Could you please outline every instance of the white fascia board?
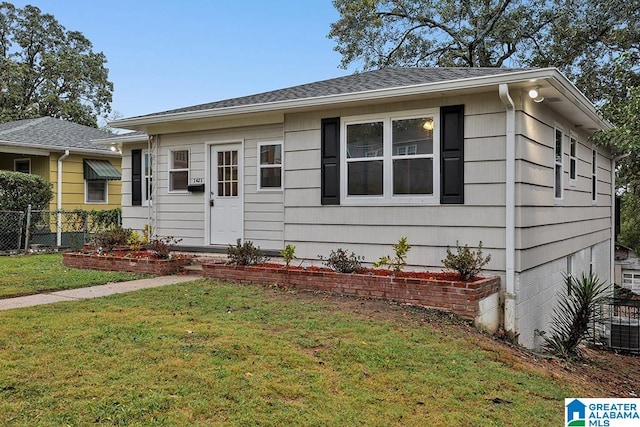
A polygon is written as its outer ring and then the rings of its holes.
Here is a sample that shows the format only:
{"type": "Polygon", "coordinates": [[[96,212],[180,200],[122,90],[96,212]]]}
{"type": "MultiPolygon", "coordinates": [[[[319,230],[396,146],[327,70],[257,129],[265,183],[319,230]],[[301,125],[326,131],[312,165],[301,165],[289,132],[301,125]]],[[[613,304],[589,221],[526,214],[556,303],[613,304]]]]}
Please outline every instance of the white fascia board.
{"type": "Polygon", "coordinates": [[[58,152],[63,153],[67,150],[69,150],[71,154],[87,154],[110,157],[121,157],[120,154],[98,149],[88,149],[69,147],[65,147],[42,145],[38,145],[39,148],[33,148],[33,145],[9,141],[4,141],[0,140],[0,153],[4,149],[19,151],[24,154],[29,154],[43,156],[48,156],[53,152],[58,152]]]}
{"type": "Polygon", "coordinates": [[[555,69],[555,74],[554,79],[550,79],[549,83],[564,96],[581,110],[582,112],[603,129],[609,129],[613,127],[612,124],[603,119],[592,102],[569,80],[561,73],[555,69]]]}
{"type": "Polygon", "coordinates": [[[14,154],[19,154],[39,156],[49,156],[51,153],[47,150],[31,148],[32,147],[17,144],[7,141],[0,141],[0,152],[14,154]]]}
{"type": "Polygon", "coordinates": [[[102,139],[90,140],[93,145],[107,146],[114,144],[119,144],[147,142],[148,138],[148,135],[144,134],[128,135],[124,135],[116,136],[102,139]]]}
{"type": "Polygon", "coordinates": [[[342,94],[290,100],[223,108],[193,111],[120,119],[109,123],[109,126],[134,129],[141,126],[178,121],[203,119],[243,114],[248,114],[290,109],[327,106],[353,102],[374,100],[449,91],[490,87],[503,83],[507,84],[533,82],[540,80],[552,80],[565,81],[560,85],[567,88],[569,93],[573,94],[575,99],[593,107],[589,100],[582,94],[555,68],[545,68],[533,70],[526,70],[501,74],[431,83],[342,94]]]}

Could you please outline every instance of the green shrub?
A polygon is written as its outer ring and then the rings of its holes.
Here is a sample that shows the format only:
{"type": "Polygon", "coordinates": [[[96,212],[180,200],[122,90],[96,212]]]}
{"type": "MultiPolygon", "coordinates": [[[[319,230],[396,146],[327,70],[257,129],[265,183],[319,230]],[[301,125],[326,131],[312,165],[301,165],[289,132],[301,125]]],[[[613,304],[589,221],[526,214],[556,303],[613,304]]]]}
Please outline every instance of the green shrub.
{"type": "Polygon", "coordinates": [[[47,209],[49,204],[53,197],[52,185],[42,177],[36,175],[17,172],[5,171],[0,171],[0,210],[17,211],[21,211],[26,212],[29,204],[33,210],[42,210],[47,209]]]}
{"type": "Polygon", "coordinates": [[[365,257],[359,256],[352,252],[348,255],[346,250],[339,248],[335,251],[331,251],[329,256],[325,259],[322,255],[319,255],[320,260],[322,260],[324,265],[330,268],[334,271],[342,273],[357,273],[362,269],[361,262],[365,257]]]}
{"type": "Polygon", "coordinates": [[[259,247],[255,247],[251,241],[246,241],[241,245],[241,239],[237,239],[236,246],[229,245],[227,252],[228,259],[226,264],[235,265],[252,265],[267,261],[268,258],[264,256],[259,247]]]}
{"type": "Polygon", "coordinates": [[[394,274],[399,274],[403,270],[406,265],[406,256],[408,252],[411,247],[407,242],[407,237],[403,237],[399,239],[398,243],[392,245],[395,253],[395,257],[388,256],[384,256],[374,263],[374,267],[386,266],[391,270],[393,270],[394,274]]]}
{"type": "Polygon", "coordinates": [[[152,253],[159,259],[169,259],[171,256],[170,251],[183,239],[177,239],[172,236],[162,237],[153,239],[146,245],[152,253]]]}
{"type": "Polygon", "coordinates": [[[609,296],[609,286],[593,274],[587,275],[583,274],[579,279],[570,274],[565,276],[566,290],[559,295],[558,302],[554,310],[550,325],[552,331],[548,336],[545,331],[536,331],[544,340],[544,348],[555,355],[567,359],[580,356],[579,345],[588,335],[589,327],[600,315],[601,305],[609,296]]]}
{"type": "Polygon", "coordinates": [[[111,229],[98,232],[93,235],[91,242],[96,248],[101,248],[101,250],[106,251],[113,250],[117,246],[126,245],[131,235],[131,229],[124,229],[119,226],[111,229]]]}
{"type": "Polygon", "coordinates": [[[284,258],[286,265],[287,269],[289,266],[291,261],[296,258],[295,253],[296,246],[289,244],[287,244],[285,248],[280,251],[280,255],[284,258]]]}
{"type": "Polygon", "coordinates": [[[457,253],[453,254],[450,248],[447,248],[447,256],[441,261],[446,268],[457,271],[459,273],[461,281],[469,281],[479,274],[483,266],[487,264],[491,258],[491,254],[483,258],[482,251],[482,242],[480,241],[477,251],[471,250],[466,244],[464,247],[460,247],[458,243],[456,243],[457,253]]]}

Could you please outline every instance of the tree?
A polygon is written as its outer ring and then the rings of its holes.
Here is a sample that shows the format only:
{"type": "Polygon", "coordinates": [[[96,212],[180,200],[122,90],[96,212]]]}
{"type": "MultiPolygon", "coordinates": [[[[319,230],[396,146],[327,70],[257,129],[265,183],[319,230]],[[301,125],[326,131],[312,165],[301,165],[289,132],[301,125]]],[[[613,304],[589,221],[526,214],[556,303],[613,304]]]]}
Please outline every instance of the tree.
{"type": "Polygon", "coordinates": [[[51,14],[43,14],[38,7],[28,5],[21,9],[3,1],[0,5],[0,122],[43,116],[51,116],[68,120],[81,124],[96,127],[97,117],[109,113],[112,97],[113,85],[108,79],[108,70],[105,66],[105,54],[93,52],[91,42],[79,32],[66,30],[51,14]]]}
{"type": "Polygon", "coordinates": [[[603,105],[601,111],[605,118],[615,125],[613,128],[595,133],[594,140],[600,144],[609,147],[618,159],[616,166],[616,178],[618,191],[622,199],[621,210],[621,228],[618,241],[640,253],[640,218],[638,214],[640,210],[640,87],[635,82],[633,77],[629,78],[629,70],[633,69],[634,61],[630,61],[628,54],[614,63],[613,77],[620,87],[624,87],[626,91],[612,91],[603,105]]]}
{"type": "Polygon", "coordinates": [[[444,66],[491,67],[514,66],[560,67],[591,98],[598,101],[614,87],[609,79],[612,61],[623,52],[634,52],[637,58],[640,41],[640,3],[636,1],[624,2],[617,0],[334,0],[334,5],[342,17],[331,25],[329,36],[337,42],[335,49],[342,55],[342,68],[354,63],[361,64],[363,70],[392,66],[444,66]]]}

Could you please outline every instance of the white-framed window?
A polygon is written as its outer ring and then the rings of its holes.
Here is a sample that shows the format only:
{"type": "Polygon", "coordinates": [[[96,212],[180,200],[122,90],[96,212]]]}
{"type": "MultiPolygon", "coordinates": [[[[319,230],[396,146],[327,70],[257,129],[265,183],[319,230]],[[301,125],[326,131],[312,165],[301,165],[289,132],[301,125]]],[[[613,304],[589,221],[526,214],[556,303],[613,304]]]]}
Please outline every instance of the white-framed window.
{"type": "Polygon", "coordinates": [[[15,159],[14,162],[14,170],[15,172],[19,172],[29,174],[31,173],[31,160],[27,158],[28,159],[15,159]]]}
{"type": "Polygon", "coordinates": [[[101,203],[103,204],[108,202],[108,180],[85,180],[85,203],[101,203]]]}
{"type": "Polygon", "coordinates": [[[151,153],[147,150],[142,150],[142,171],[143,176],[142,185],[145,185],[141,192],[142,196],[142,205],[148,206],[149,202],[152,200],[153,178],[153,162],[151,153]]]}
{"type": "Polygon", "coordinates": [[[563,131],[559,128],[555,126],[554,133],[554,199],[557,201],[563,199],[563,140],[564,136],[563,131]]]}
{"type": "Polygon", "coordinates": [[[575,186],[577,181],[577,157],[578,139],[572,132],[570,135],[569,162],[569,173],[570,185],[575,186]]]}
{"type": "Polygon", "coordinates": [[[596,259],[595,250],[593,246],[592,245],[589,249],[589,273],[590,275],[595,274],[595,267],[596,259]]]}
{"type": "MultiPolygon", "coordinates": [[[[573,254],[566,256],[566,275],[567,279],[571,276],[573,275],[573,258],[574,258],[573,254]]],[[[570,295],[571,293],[571,288],[567,282],[567,294],[570,295]]]]}
{"type": "Polygon", "coordinates": [[[593,203],[596,203],[597,199],[597,168],[598,170],[597,161],[597,151],[594,146],[592,149],[592,153],[591,182],[591,198],[593,203]]]}
{"type": "Polygon", "coordinates": [[[171,150],[169,153],[169,192],[186,192],[189,181],[189,150],[171,150]]]}
{"type": "Polygon", "coordinates": [[[438,202],[440,184],[439,169],[439,145],[438,112],[434,110],[408,111],[400,115],[385,114],[342,118],[341,144],[342,158],[341,171],[344,203],[362,203],[385,204],[422,203],[426,204],[438,202]]]}
{"type": "Polygon", "coordinates": [[[280,140],[279,142],[266,142],[258,144],[258,167],[257,180],[258,190],[282,190],[283,186],[283,145],[280,140]]]}

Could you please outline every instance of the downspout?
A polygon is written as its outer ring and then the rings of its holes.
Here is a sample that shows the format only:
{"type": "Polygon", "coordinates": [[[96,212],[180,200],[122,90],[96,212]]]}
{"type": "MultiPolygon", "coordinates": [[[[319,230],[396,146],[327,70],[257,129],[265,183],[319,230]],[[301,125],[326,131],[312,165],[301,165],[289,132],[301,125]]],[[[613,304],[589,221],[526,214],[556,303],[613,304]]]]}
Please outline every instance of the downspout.
{"type": "Polygon", "coordinates": [[[504,326],[506,331],[516,333],[517,329],[516,324],[515,263],[515,105],[509,93],[509,89],[507,84],[499,84],[499,95],[506,109],[506,187],[505,210],[505,271],[506,279],[504,301],[504,326]]]}
{"type": "MultiPolygon", "coordinates": [[[[151,225],[150,219],[151,217],[152,202],[153,198],[149,191],[150,190],[148,181],[145,178],[145,183],[146,183],[145,187],[147,198],[147,219],[146,224],[151,225]]],[[[152,159],[151,144],[151,139],[154,137],[151,135],[149,135],[147,141],[147,154],[149,159],[150,167],[153,163],[152,159]]],[[[143,176],[146,171],[145,168],[145,161],[143,157],[142,163],[143,176]]],[[[153,176],[153,169],[151,169],[152,174],[153,176]]],[[[150,234],[149,238],[153,237],[150,234]]]]}
{"type": "Polygon", "coordinates": [[[65,150],[64,154],[58,158],[57,163],[57,227],[57,245],[58,247],[62,246],[62,235],[61,231],[62,227],[62,216],[61,212],[62,206],[62,166],[63,162],[70,154],[69,150],[65,150]]]}

